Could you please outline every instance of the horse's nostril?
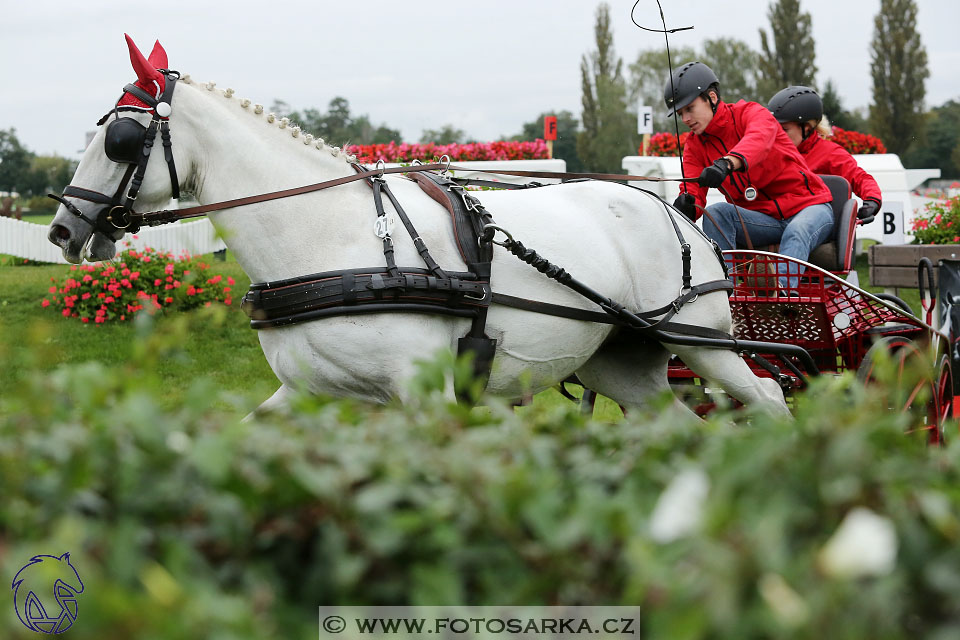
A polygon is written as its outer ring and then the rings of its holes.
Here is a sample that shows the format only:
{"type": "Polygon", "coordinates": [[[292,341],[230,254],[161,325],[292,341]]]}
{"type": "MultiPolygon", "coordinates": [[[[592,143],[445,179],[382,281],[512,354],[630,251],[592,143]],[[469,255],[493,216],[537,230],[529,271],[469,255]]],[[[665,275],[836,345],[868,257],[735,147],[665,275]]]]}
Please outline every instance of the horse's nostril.
{"type": "Polygon", "coordinates": [[[61,225],[54,225],[51,229],[48,235],[49,239],[56,244],[63,242],[69,241],[71,237],[71,232],[65,227],[61,225]]]}

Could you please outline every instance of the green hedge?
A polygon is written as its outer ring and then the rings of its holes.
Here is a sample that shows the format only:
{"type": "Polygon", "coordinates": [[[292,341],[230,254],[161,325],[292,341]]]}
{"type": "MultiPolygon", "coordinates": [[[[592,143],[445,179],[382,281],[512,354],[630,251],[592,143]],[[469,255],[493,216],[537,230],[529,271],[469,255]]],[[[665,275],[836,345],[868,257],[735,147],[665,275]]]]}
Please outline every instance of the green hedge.
{"type": "MultiPolygon", "coordinates": [[[[106,368],[92,362],[25,377],[0,397],[0,568],[10,578],[32,555],[69,552],[86,585],[70,638],[315,638],[319,604],[637,604],[645,613],[642,638],[956,637],[960,630],[960,480],[957,437],[947,448],[929,449],[919,438],[904,436],[905,417],[874,407],[876,399],[847,378],[821,380],[798,403],[795,422],[728,413],[701,424],[669,412],[632,413],[615,425],[585,419],[572,404],[543,404],[515,411],[495,401],[473,410],[450,404],[440,389],[450,358],[424,364],[415,403],[384,407],[306,397],[299,399],[294,414],[240,422],[242,400],[223,396],[199,379],[177,409],[164,408],[162,383],[149,369],[185,336],[154,336],[129,367],[106,368]],[[821,551],[847,515],[860,506],[892,522],[898,544],[894,565],[862,577],[833,576],[821,551]],[[683,512],[700,514],[692,530],[652,535],[652,515],[678,477],[706,480],[701,508],[693,494],[683,512]]],[[[9,608],[0,609],[0,637],[32,637],[9,608]]]]}

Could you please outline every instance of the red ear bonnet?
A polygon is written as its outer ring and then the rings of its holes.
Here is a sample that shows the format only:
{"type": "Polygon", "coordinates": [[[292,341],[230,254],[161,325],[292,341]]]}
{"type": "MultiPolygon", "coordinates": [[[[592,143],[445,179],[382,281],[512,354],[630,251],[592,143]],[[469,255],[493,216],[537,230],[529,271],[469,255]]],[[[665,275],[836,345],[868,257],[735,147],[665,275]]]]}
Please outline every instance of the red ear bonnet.
{"type": "MultiPolygon", "coordinates": [[[[168,64],[166,52],[157,40],[148,59],[144,57],[129,35],[125,34],[132,65],[138,79],[134,84],[152,96],[159,97],[165,88],[165,76],[156,69],[166,69],[168,64]]],[[[152,110],[151,108],[131,94],[126,93],[119,103],[120,107],[126,105],[152,110]]]]}

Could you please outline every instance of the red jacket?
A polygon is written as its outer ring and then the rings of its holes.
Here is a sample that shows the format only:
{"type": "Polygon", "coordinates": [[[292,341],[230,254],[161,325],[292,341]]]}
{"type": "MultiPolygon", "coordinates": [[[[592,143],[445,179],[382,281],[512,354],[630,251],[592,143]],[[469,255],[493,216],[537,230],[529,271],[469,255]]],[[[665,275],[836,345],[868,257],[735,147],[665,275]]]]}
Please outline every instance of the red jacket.
{"type": "Polygon", "coordinates": [[[824,139],[817,134],[813,134],[801,142],[798,148],[810,168],[819,174],[837,175],[843,177],[849,182],[854,193],[863,200],[874,200],[878,205],[882,204],[882,195],[878,184],[874,178],[860,167],[850,153],[833,141],[824,139]]]}
{"type": "MultiPolygon", "coordinates": [[[[788,219],[810,205],[832,202],[831,193],[821,179],[807,165],[800,153],[767,108],[755,102],[741,101],[734,104],[720,102],[712,120],[701,134],[688,137],[684,148],[683,167],[685,177],[695,178],[716,160],[727,155],[737,156],[743,163],[743,168],[727,177],[722,186],[726,199],[739,207],[764,213],[776,218],[788,219]],[[751,201],[744,198],[744,191],[751,186],[757,190],[757,198],[751,201]]],[[[705,206],[707,188],[693,183],[682,183],[681,189],[693,194],[698,205],[705,206]]]]}

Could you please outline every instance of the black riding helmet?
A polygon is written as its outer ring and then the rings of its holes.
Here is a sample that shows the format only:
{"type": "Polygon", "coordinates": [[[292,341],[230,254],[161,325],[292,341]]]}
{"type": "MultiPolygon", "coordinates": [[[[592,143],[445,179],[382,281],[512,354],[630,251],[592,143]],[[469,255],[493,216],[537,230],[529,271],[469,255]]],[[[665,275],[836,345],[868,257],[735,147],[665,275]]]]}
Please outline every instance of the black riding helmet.
{"type": "Polygon", "coordinates": [[[794,122],[802,124],[812,120],[818,122],[823,119],[823,104],[821,98],[813,89],[803,86],[790,86],[780,91],[771,98],[768,104],[768,108],[779,123],[794,122]]]}
{"type": "Polygon", "coordinates": [[[673,115],[675,111],[688,105],[696,98],[704,93],[713,85],[718,85],[719,81],[716,75],[708,66],[703,63],[695,61],[685,64],[673,72],[672,77],[667,80],[664,91],[664,98],[668,111],[668,117],[673,115]]]}

